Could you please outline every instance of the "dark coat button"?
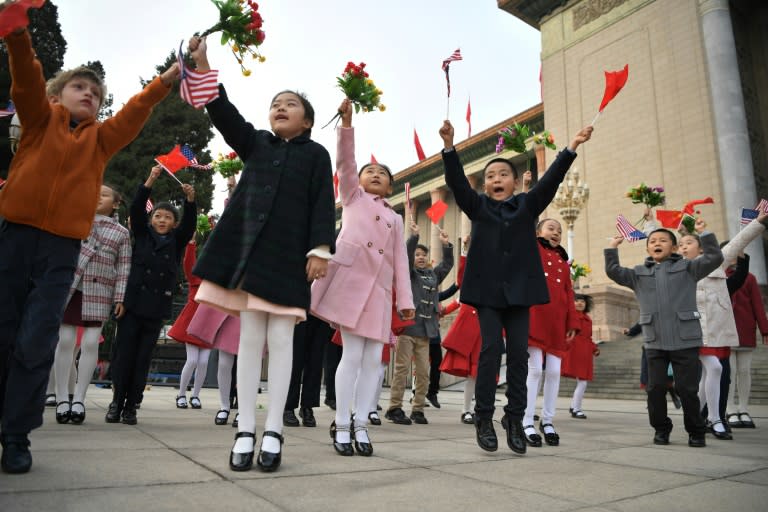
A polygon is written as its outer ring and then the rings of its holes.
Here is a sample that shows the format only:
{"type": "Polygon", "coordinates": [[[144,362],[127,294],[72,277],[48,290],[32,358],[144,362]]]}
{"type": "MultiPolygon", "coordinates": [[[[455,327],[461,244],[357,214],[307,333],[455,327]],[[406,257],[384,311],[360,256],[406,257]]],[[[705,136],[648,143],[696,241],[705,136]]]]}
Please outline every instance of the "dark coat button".
{"type": "Polygon", "coordinates": [[[380,249],[378,250],[379,254],[383,254],[384,253],[383,249],[380,249]]]}
{"type": "Polygon", "coordinates": [[[264,192],[267,194],[271,193],[272,189],[271,185],[267,185],[266,187],[265,185],[264,192]]]}
{"type": "Polygon", "coordinates": [[[261,213],[260,215],[259,213],[258,220],[260,221],[264,221],[265,217],[265,214],[261,213]]]}
{"type": "Polygon", "coordinates": [[[375,220],[378,221],[380,220],[380,216],[378,215],[376,215],[375,220]]]}
{"type": "Polygon", "coordinates": [[[273,166],[278,167],[280,164],[280,160],[274,160],[273,162],[273,166]]]}
{"type": "Polygon", "coordinates": [[[367,245],[367,247],[370,247],[368,248],[372,247],[373,243],[372,245],[372,242],[368,242],[367,245]]]}

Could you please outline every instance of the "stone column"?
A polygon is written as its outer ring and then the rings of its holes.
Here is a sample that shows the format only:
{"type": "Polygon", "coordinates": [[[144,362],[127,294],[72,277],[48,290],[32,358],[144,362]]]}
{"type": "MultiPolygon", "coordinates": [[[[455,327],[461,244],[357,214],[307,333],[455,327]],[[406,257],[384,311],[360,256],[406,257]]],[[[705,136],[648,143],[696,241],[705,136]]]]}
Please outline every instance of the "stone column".
{"type": "MultiPolygon", "coordinates": [[[[425,216],[425,223],[429,222],[430,232],[430,240],[429,244],[430,250],[430,260],[436,265],[442,261],[442,244],[439,237],[440,230],[440,226],[433,224],[429,218],[425,216]]],[[[430,191],[431,201],[433,205],[438,201],[444,199],[444,189],[435,189],[430,191]]]]}
{"type": "MultiPolygon", "coordinates": [[[[745,207],[752,208],[757,204],[756,188],[750,148],[742,89],[728,0],[698,0],[711,95],[713,118],[724,194],[723,201],[727,226],[727,237],[733,237],[739,230],[740,208],[745,207]]],[[[765,259],[761,241],[757,240],[747,247],[751,258],[750,269],[756,276],[759,283],[766,284],[765,259]]]]}

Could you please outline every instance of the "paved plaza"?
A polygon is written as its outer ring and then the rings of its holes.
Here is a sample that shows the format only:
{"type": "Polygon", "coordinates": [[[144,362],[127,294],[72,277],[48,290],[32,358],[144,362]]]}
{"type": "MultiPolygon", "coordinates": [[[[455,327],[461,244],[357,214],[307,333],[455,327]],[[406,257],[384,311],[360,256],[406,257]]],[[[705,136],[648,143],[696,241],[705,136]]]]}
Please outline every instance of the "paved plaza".
{"type": "MultiPolygon", "coordinates": [[[[174,406],[175,389],[156,386],[146,392],[137,426],[104,423],[103,419],[112,391],[98,388],[90,389],[86,422],[81,426],[56,424],[53,407],[46,410],[45,426],[32,433],[33,469],[28,475],[0,475],[0,512],[31,511],[303,511],[513,511],[755,511],[768,510],[768,406],[752,407],[757,430],[734,430],[734,441],[719,441],[708,435],[706,449],[688,448],[680,411],[671,410],[675,426],[669,447],[653,446],[644,401],[585,399],[586,421],[570,418],[567,399],[560,398],[554,423],[562,437],[560,447],[529,448],[527,456],[517,456],[507,449],[499,422],[494,423],[501,440],[499,452],[485,453],[476,446],[473,426],[460,424],[462,393],[441,392],[442,409],[426,408],[429,425],[400,426],[383,419],[383,425],[371,427],[374,457],[339,457],[332,448],[328,430],[334,412],[325,406],[315,409],[318,428],[285,428],[284,462],[277,473],[267,474],[256,469],[243,473],[230,472],[227,463],[235,428],[213,425],[218,402],[216,390],[203,390],[201,410],[178,410],[174,406]]],[[[261,429],[264,410],[257,414],[261,429]]],[[[387,389],[381,403],[386,407],[387,389]]]]}

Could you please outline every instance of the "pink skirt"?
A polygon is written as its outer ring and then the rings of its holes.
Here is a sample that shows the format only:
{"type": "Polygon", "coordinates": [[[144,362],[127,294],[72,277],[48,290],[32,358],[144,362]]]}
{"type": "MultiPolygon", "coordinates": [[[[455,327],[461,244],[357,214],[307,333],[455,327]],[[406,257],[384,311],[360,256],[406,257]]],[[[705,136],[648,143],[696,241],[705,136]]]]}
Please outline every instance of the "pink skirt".
{"type": "Polygon", "coordinates": [[[300,308],[284,306],[270,302],[246,292],[239,288],[233,289],[227,289],[209,281],[203,280],[195,298],[198,303],[206,304],[232,316],[239,316],[240,311],[261,311],[271,314],[296,317],[296,323],[306,320],[306,311],[300,308]]]}

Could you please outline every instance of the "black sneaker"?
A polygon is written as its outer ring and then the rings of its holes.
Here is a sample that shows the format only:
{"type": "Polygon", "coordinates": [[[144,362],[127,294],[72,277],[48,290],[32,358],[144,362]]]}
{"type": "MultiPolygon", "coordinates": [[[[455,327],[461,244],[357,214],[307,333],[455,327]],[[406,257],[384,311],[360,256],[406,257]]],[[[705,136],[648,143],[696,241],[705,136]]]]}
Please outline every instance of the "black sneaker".
{"type": "Polygon", "coordinates": [[[105,422],[110,423],[116,423],[120,422],[121,410],[116,402],[111,402],[105,417],[105,422]]]}
{"type": "Polygon", "coordinates": [[[284,411],[283,416],[283,425],[289,427],[296,427],[300,426],[299,420],[296,416],[293,409],[289,409],[284,411]]]}
{"type": "Polygon", "coordinates": [[[335,410],[336,410],[336,400],[334,399],[330,399],[326,398],[324,402],[324,404],[328,406],[330,409],[335,410]]]}
{"type": "Polygon", "coordinates": [[[302,420],[303,425],[306,427],[316,427],[316,420],[313,414],[312,408],[306,407],[300,409],[299,414],[302,420]]]}
{"type": "Polygon", "coordinates": [[[401,408],[395,408],[388,410],[385,414],[385,418],[397,424],[406,425],[411,425],[412,423],[411,419],[409,419],[401,408]]]}
{"type": "Polygon", "coordinates": [[[428,394],[427,393],[426,398],[432,406],[438,409],[441,408],[441,404],[439,403],[437,398],[437,394],[428,394]]]}
{"type": "Polygon", "coordinates": [[[132,425],[137,425],[137,417],[136,410],[134,406],[126,406],[122,413],[122,420],[121,420],[123,424],[132,425]]]}
{"type": "Polygon", "coordinates": [[[419,411],[412,411],[410,418],[414,423],[421,424],[428,424],[428,421],[425,416],[423,412],[419,411]]]}
{"type": "Polygon", "coordinates": [[[0,442],[3,448],[2,456],[0,459],[0,465],[4,473],[15,474],[26,473],[30,470],[32,463],[32,457],[29,449],[30,443],[26,434],[19,434],[13,435],[9,434],[0,436],[0,442]]]}

